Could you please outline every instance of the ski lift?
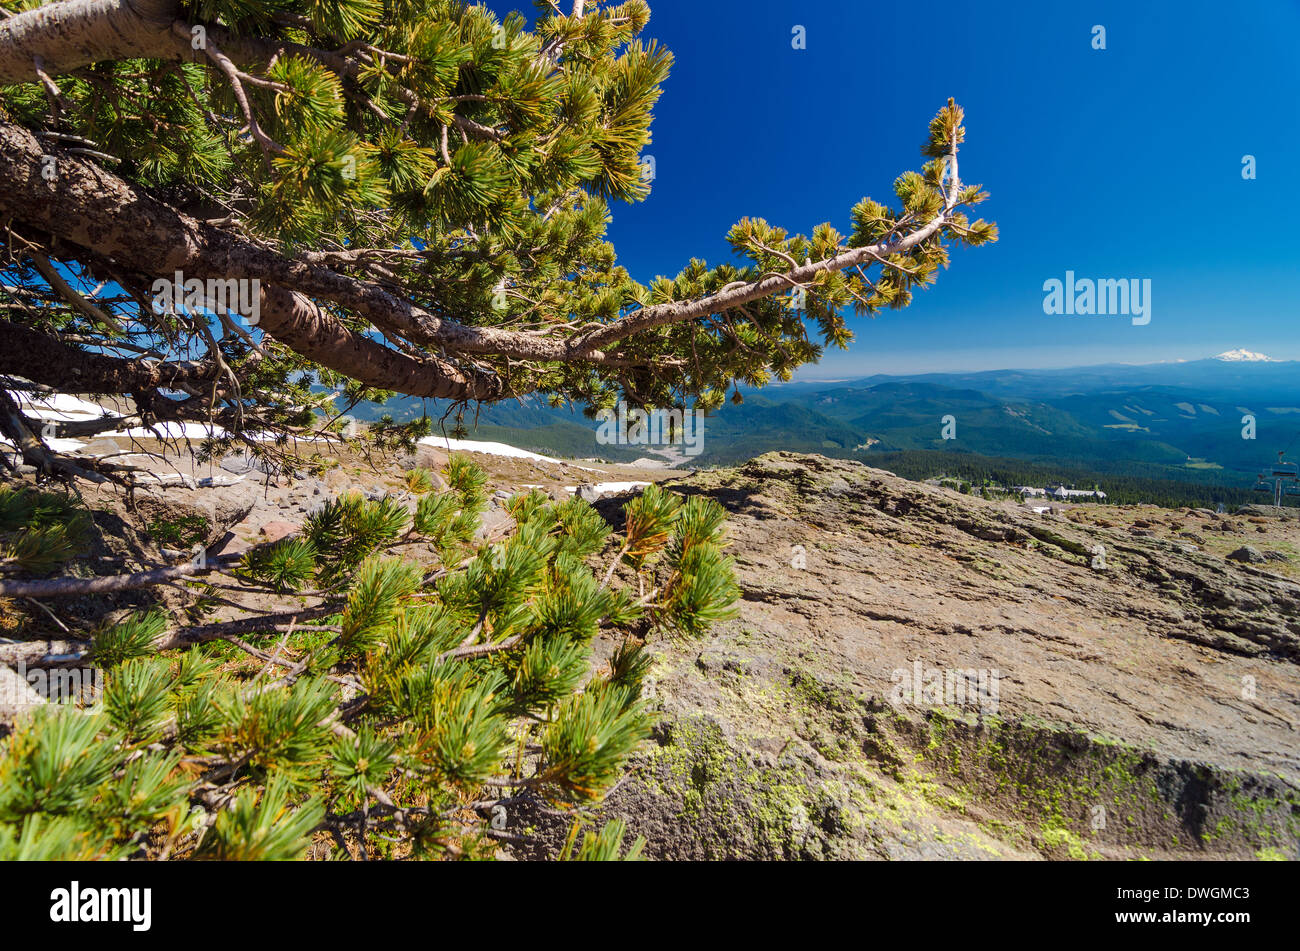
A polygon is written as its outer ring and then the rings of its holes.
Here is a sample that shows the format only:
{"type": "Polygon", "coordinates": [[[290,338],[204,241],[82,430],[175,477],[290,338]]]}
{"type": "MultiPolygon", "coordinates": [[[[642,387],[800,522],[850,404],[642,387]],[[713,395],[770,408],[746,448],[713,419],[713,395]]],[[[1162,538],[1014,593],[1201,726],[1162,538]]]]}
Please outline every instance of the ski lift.
{"type": "Polygon", "coordinates": [[[1293,495],[1300,495],[1300,466],[1294,463],[1288,463],[1281,461],[1285,451],[1278,451],[1278,462],[1259,473],[1254,490],[1273,493],[1275,507],[1281,507],[1284,496],[1293,495]]]}

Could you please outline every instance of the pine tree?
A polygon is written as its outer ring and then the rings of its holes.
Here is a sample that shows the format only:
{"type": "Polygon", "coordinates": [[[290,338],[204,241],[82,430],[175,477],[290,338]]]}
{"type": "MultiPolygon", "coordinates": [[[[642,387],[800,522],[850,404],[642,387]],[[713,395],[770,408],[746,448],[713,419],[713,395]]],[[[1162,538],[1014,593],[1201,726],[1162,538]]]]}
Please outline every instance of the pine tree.
{"type": "MultiPolygon", "coordinates": [[[[617,780],[653,721],[640,692],[650,664],[645,641],[652,636],[700,636],[731,612],[738,593],[724,548],[723,510],[714,501],[653,491],[629,503],[621,537],[581,498],[557,504],[533,491],[508,500],[517,529],[500,541],[474,540],[486,502],[481,469],[453,456],[446,491],[421,495],[413,517],[392,499],[349,496],[327,506],[296,536],[263,546],[232,568],[247,588],[314,593],[321,606],[301,611],[286,625],[266,616],[185,627],[159,609],[136,613],[98,631],[86,652],[57,662],[104,669],[103,696],[32,706],[0,743],[0,860],[25,857],[291,859],[316,846],[338,857],[472,857],[493,854],[506,832],[492,820],[530,801],[573,811],[575,837],[587,811],[617,780]],[[591,644],[600,635],[622,639],[607,665],[594,668],[591,644]],[[400,556],[414,538],[436,551],[432,565],[400,556]]],[[[619,825],[588,832],[564,857],[591,859],[639,855],[619,825]]],[[[38,531],[54,505],[11,492],[0,496],[0,512],[19,533],[38,531]]],[[[72,593],[103,579],[0,580],[0,595],[72,593]]]]}
{"type": "MultiPolygon", "coordinates": [[[[651,185],[641,157],[672,55],[645,34],[651,12],[646,2],[539,4],[534,22],[456,0],[12,0],[0,3],[0,327],[0,432],[43,477],[128,482],[132,473],[110,460],[68,459],[48,440],[174,420],[212,422],[221,428],[201,449],[214,457],[237,445],[276,467],[290,462],[280,444],[250,437],[342,429],[337,407],[398,393],[447,399],[459,407],[535,393],[595,413],[623,399],[636,408],[718,408],[739,383],[761,386],[852,340],[846,316],[903,307],[948,264],[948,245],[995,241],[996,225],[965,215],[987,195],[957,174],[964,113],[951,99],[930,123],[922,168],[899,176],[890,204],[865,198],[852,208],[849,234],[822,223],[804,234],[746,217],[728,235],[736,263],[689,261],[677,276],[640,284],[620,264],[606,236],[612,202],[644,199],[651,185]],[[131,415],[38,428],[9,393],[34,387],[130,397],[131,415]]],[[[453,456],[440,492],[428,474],[412,473],[415,507],[349,495],[329,502],[297,535],[238,556],[102,578],[48,577],[84,544],[85,514],[58,491],[0,493],[0,597],[40,599],[166,584],[197,585],[192,611],[220,597],[213,578],[272,593],[303,592],[314,608],[208,624],[153,609],[101,626],[88,650],[60,662],[104,668],[104,694],[84,709],[44,704],[15,724],[0,750],[0,858],[104,857],[295,858],[311,845],[351,857],[490,856],[506,833],[494,819],[531,800],[575,812],[565,858],[637,857],[622,825],[588,830],[583,812],[614,784],[651,722],[640,689],[649,668],[648,637],[698,637],[729,615],[737,596],[720,507],[650,487],[629,504],[619,533],[585,502],[512,497],[513,534],[481,538],[485,474],[453,456]],[[592,641],[615,635],[621,643],[604,668],[592,674],[592,641]],[[414,539],[436,560],[430,565],[408,557],[414,539]]],[[[428,422],[370,427],[367,442],[389,450],[427,432],[428,422]]]]}
{"type": "MultiPolygon", "coordinates": [[[[352,401],[397,392],[469,402],[538,393],[596,411],[623,398],[634,407],[719,407],[733,386],[779,380],[853,336],[843,313],[905,307],[948,261],[946,243],[979,244],[996,239],[996,226],[968,219],[963,209],[987,197],[958,176],[957,153],[965,134],[962,110],[949,101],[930,124],[923,168],[898,177],[893,206],[865,198],[852,209],[850,234],[821,223],[805,235],[746,217],[728,235],[740,263],[715,265],[692,259],[677,276],[640,284],[621,266],[605,236],[612,200],[637,201],[650,191],[641,156],[672,55],[644,33],[651,15],[647,2],[540,4],[535,22],[454,0],[17,0],[0,23],[0,209],[5,218],[0,372],[42,385],[130,395],[138,422],[215,419],[229,435],[310,426],[335,392],[352,401]]],[[[13,405],[3,405],[0,423],[33,465],[70,472],[13,405]]],[[[74,436],[122,425],[115,420],[64,425],[58,435],[74,436]]]]}

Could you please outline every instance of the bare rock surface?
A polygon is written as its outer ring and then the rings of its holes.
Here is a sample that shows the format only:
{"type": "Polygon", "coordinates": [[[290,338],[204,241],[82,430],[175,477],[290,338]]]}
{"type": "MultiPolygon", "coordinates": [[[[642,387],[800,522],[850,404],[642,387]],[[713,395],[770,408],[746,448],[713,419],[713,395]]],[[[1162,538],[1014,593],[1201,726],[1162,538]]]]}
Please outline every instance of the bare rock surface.
{"type": "MultiPolygon", "coordinates": [[[[743,597],[737,616],[704,642],[653,642],[653,701],[661,714],[653,743],[603,810],[648,839],[647,854],[664,858],[1296,857],[1300,819],[1300,585],[1281,564],[1242,564],[1176,539],[1187,517],[1204,530],[1201,514],[1148,508],[1147,529],[1139,536],[1117,506],[1089,506],[1054,516],[910,481],[852,462],[774,452],[735,469],[701,472],[667,486],[715,498],[730,511],[729,532],[743,597]],[[918,672],[923,683],[937,674],[997,678],[996,696],[904,689],[918,672]]],[[[1280,518],[1265,526],[1271,544],[1297,542],[1296,522],[1280,518]]],[[[618,523],[626,495],[596,506],[618,523]]],[[[568,826],[543,834],[539,855],[553,848],[568,826]]],[[[1251,523],[1218,515],[1235,532],[1251,523]]],[[[521,819],[548,830],[543,816],[521,819]]]]}

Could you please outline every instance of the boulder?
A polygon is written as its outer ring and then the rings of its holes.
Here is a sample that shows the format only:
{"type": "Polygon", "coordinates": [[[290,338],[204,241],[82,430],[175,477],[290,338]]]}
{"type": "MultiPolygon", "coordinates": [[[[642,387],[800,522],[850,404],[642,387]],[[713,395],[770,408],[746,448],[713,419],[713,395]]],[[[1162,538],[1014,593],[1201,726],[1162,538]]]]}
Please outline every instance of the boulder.
{"type": "Polygon", "coordinates": [[[489,538],[496,540],[507,535],[514,526],[514,520],[508,513],[498,508],[489,508],[483,513],[480,527],[475,536],[475,540],[479,542],[489,538]]]}
{"type": "Polygon", "coordinates": [[[277,520],[266,523],[261,529],[261,534],[267,542],[274,542],[301,532],[301,526],[283,520],[277,520]]]}
{"type": "Polygon", "coordinates": [[[248,482],[228,487],[199,488],[187,490],[176,487],[157,487],[142,491],[137,489],[136,512],[144,528],[169,523],[181,523],[188,530],[197,518],[204,524],[203,537],[196,540],[207,546],[220,539],[234,526],[245,520],[254,509],[260,493],[259,487],[248,482]]]}
{"type": "Polygon", "coordinates": [[[31,685],[7,665],[0,664],[0,730],[7,728],[15,719],[34,708],[45,703],[45,699],[32,689],[31,685]]]}
{"type": "Polygon", "coordinates": [[[1243,546],[1225,556],[1230,560],[1246,563],[1263,563],[1267,560],[1263,554],[1256,549],[1250,546],[1243,546]]]}
{"type": "Polygon", "coordinates": [[[340,468],[331,468],[324,474],[323,479],[324,484],[329,488],[336,491],[345,489],[351,484],[351,480],[347,473],[340,468]]]}
{"type": "Polygon", "coordinates": [[[426,444],[419,444],[414,453],[406,454],[398,459],[398,463],[401,468],[407,471],[418,468],[425,468],[438,473],[448,464],[448,452],[426,444]]]}

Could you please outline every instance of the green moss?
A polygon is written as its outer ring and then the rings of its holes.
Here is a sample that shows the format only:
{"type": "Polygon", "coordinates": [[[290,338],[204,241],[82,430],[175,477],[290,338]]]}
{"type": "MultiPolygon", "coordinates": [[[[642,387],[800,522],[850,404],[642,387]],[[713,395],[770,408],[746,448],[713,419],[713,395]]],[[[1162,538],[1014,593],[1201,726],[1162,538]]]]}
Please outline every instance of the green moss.
{"type": "Polygon", "coordinates": [[[675,798],[680,802],[679,819],[700,826],[723,830],[734,839],[731,849],[788,858],[796,857],[804,845],[820,805],[803,778],[796,760],[783,760],[773,767],[754,766],[727,741],[716,724],[703,720],[685,720],[673,722],[667,743],[645,753],[656,777],[648,782],[658,793],[675,798]]]}
{"type": "MultiPolygon", "coordinates": [[[[1111,737],[1032,716],[1011,722],[958,710],[931,711],[920,720],[880,700],[854,697],[851,690],[805,671],[796,657],[784,657],[788,678],[775,684],[763,678],[731,678],[716,701],[723,722],[764,724],[752,739],[767,743],[784,732],[786,740],[777,752],[754,757],[747,738],[724,736],[716,723],[705,719],[676,721],[667,728],[662,745],[645,753],[649,769],[639,773],[648,789],[673,801],[679,819],[697,832],[709,857],[838,857],[915,851],[930,855],[932,843],[981,852],[1038,850],[1048,856],[1081,860],[1109,856],[1147,857],[1164,851],[1205,852],[1200,834],[1193,834],[1170,797],[1205,796],[1212,824],[1203,834],[1222,855],[1283,854],[1285,829],[1294,829],[1300,806],[1293,796],[1245,794],[1236,775],[1207,767],[1197,771],[1111,737]],[[1105,826],[1091,828],[1102,805],[1105,826]]],[[[685,660],[664,672],[664,677],[708,677],[685,660]]],[[[1284,778],[1254,777],[1285,790],[1284,778]]]]}
{"type": "Polygon", "coordinates": [[[1263,796],[1248,796],[1243,791],[1239,777],[1229,776],[1222,781],[1222,791],[1229,805],[1227,813],[1219,818],[1212,829],[1202,833],[1202,839],[1208,843],[1227,837],[1244,838],[1262,844],[1267,848],[1278,843],[1292,843],[1300,834],[1300,795],[1291,793],[1281,797],[1263,796]]]}
{"type": "Polygon", "coordinates": [[[1300,829],[1300,795],[1243,795],[1240,776],[1206,767],[1188,776],[1147,751],[1124,745],[1116,739],[1046,725],[991,723],[973,724],[963,717],[931,711],[923,723],[902,731],[909,739],[912,766],[933,768],[947,786],[957,785],[962,794],[947,800],[920,789],[926,800],[950,809],[969,809],[972,802],[992,805],[1041,830],[1035,838],[1041,847],[1079,857],[1075,841],[1099,834],[1120,848],[1137,846],[1141,839],[1163,829],[1176,846],[1184,841],[1180,819],[1171,808],[1163,784],[1208,783],[1206,806],[1218,820],[1200,835],[1203,842],[1218,842],[1229,851],[1293,841],[1300,829]],[[1094,808],[1105,805],[1106,825],[1094,832],[1090,821],[1094,808]]]}
{"type": "Polygon", "coordinates": [[[150,523],[147,528],[147,533],[157,544],[177,548],[187,548],[204,540],[207,536],[209,529],[208,520],[201,515],[187,515],[177,519],[159,520],[150,523]]]}
{"type": "Polygon", "coordinates": [[[1041,839],[1044,846],[1050,850],[1065,849],[1070,859],[1078,861],[1095,860],[1101,858],[1101,854],[1095,851],[1089,852],[1085,844],[1080,837],[1067,828],[1056,825],[1046,825],[1041,831],[1041,839]]]}

